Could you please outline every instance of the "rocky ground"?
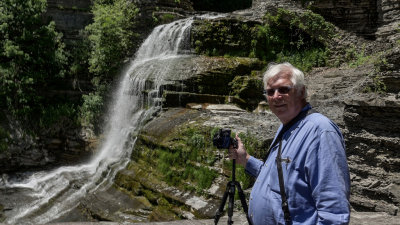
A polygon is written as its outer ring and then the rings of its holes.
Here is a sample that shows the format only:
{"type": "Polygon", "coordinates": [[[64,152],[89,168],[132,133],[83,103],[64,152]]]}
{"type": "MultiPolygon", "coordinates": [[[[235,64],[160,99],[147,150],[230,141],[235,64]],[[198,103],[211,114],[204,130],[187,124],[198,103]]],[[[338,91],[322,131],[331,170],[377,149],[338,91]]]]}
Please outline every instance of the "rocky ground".
{"type": "MultiPolygon", "coordinates": [[[[400,216],[394,217],[395,216],[390,216],[384,213],[364,213],[352,212],[351,218],[350,225],[372,225],[370,224],[379,225],[398,225],[400,220],[400,216]]],[[[136,223],[123,223],[125,225],[211,225],[216,224],[212,218],[208,220],[182,220],[178,221],[158,222],[136,223]]],[[[119,225],[122,223],[111,222],[64,222],[62,223],[51,223],[47,225],[119,225]]],[[[240,212],[234,212],[232,219],[235,224],[244,225],[248,224],[246,217],[240,212]]],[[[225,216],[220,218],[218,224],[226,224],[229,217],[225,216]]],[[[0,225],[5,225],[3,224],[0,223],[0,225]]]]}

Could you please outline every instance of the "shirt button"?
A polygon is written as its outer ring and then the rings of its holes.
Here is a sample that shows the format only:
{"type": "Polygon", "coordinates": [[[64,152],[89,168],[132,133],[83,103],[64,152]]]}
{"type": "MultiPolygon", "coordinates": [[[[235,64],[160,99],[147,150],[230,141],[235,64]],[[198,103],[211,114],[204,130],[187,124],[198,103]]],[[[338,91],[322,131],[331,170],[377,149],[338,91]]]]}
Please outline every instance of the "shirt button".
{"type": "Polygon", "coordinates": [[[249,215],[252,217],[253,217],[253,214],[249,215]]]}

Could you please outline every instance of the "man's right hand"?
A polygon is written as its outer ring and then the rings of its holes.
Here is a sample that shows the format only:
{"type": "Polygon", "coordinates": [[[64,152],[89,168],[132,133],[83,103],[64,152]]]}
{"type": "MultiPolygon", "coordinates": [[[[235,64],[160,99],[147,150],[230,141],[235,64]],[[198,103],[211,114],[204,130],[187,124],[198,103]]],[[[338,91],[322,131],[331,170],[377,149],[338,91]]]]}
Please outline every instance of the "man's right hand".
{"type": "Polygon", "coordinates": [[[245,167],[250,156],[247,152],[241,140],[238,135],[237,133],[236,135],[236,139],[238,143],[238,148],[236,149],[234,149],[232,145],[230,146],[228,150],[229,158],[232,159],[236,159],[236,162],[241,165],[245,167]]]}

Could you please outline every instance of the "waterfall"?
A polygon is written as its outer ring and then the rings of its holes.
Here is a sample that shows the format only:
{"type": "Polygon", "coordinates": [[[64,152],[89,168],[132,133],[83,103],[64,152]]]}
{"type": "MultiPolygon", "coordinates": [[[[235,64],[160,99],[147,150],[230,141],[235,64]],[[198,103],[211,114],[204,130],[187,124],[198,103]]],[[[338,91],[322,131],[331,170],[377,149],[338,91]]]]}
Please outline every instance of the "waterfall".
{"type": "Polygon", "coordinates": [[[159,99],[159,89],[163,82],[163,76],[168,70],[172,63],[179,63],[179,57],[187,57],[180,53],[188,49],[187,41],[192,19],[188,18],[156,27],[150,35],[141,46],[127,68],[121,75],[118,87],[113,94],[113,98],[108,113],[108,121],[105,127],[104,137],[95,155],[85,164],[61,167],[52,171],[45,171],[33,173],[27,178],[21,181],[7,181],[0,188],[6,194],[0,197],[11,203],[10,210],[5,213],[6,219],[5,224],[42,224],[47,223],[61,216],[78,205],[79,201],[86,195],[100,189],[109,187],[116,173],[127,165],[139,131],[144,120],[160,108],[159,99]],[[149,79],[152,79],[152,88],[146,87],[149,79]],[[148,94],[144,94],[145,90],[148,94]]]}

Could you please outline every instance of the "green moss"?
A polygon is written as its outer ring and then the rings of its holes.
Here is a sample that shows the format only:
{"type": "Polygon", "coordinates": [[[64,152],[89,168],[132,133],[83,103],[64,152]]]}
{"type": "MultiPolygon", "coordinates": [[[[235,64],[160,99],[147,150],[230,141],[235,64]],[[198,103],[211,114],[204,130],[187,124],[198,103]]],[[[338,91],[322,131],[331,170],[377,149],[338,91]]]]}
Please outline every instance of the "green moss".
{"type": "Polygon", "coordinates": [[[153,192],[149,190],[143,190],[143,196],[152,203],[155,204],[157,203],[158,196],[153,192]]]}
{"type": "MultiPolygon", "coordinates": [[[[213,166],[220,167],[216,162],[221,159],[221,154],[227,154],[227,150],[218,150],[212,144],[212,139],[214,135],[220,128],[216,127],[207,127],[202,125],[203,120],[200,119],[190,123],[184,123],[170,130],[167,136],[163,136],[162,140],[154,140],[143,134],[137,142],[134,149],[132,159],[124,172],[120,172],[116,177],[116,184],[134,195],[144,196],[154,206],[154,210],[150,216],[150,220],[155,221],[161,220],[166,221],[172,219],[176,220],[181,218],[181,212],[183,205],[175,200],[166,193],[159,193],[155,187],[167,184],[183,191],[192,192],[206,197],[210,197],[207,191],[218,176],[223,176],[230,175],[232,163],[230,160],[225,160],[224,170],[224,174],[220,174],[213,166]],[[141,139],[146,136],[146,140],[141,139]]],[[[244,142],[248,151],[257,156],[259,151],[263,146],[252,134],[241,134],[242,141],[244,142]]],[[[236,172],[237,180],[242,184],[242,188],[246,189],[250,187],[254,182],[250,176],[245,173],[244,168],[238,165],[236,172]]]]}
{"type": "Polygon", "coordinates": [[[174,21],[176,17],[175,15],[167,13],[161,15],[161,21],[159,22],[164,23],[168,23],[174,21]]]}
{"type": "Polygon", "coordinates": [[[149,220],[152,221],[172,221],[179,220],[180,218],[166,206],[157,206],[152,212],[149,217],[149,220]]]}
{"type": "Polygon", "coordinates": [[[140,183],[133,177],[126,174],[120,172],[116,175],[114,183],[119,187],[124,189],[129,192],[135,195],[138,195],[142,187],[140,183]]]}

